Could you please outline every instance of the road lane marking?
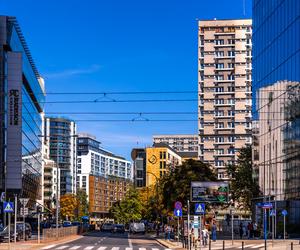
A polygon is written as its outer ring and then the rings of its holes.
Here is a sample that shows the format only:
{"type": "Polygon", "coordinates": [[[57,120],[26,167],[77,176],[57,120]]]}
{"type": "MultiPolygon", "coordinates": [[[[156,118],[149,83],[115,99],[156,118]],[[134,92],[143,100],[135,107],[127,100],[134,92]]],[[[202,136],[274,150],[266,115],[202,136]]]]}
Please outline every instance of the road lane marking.
{"type": "Polygon", "coordinates": [[[94,246],[87,246],[89,247],[85,247],[84,250],[90,250],[94,248],[94,246]]]}
{"type": "MultiPolygon", "coordinates": [[[[251,245],[244,245],[244,248],[249,248],[257,246],[254,244],[249,244],[251,245]]],[[[243,247],[241,246],[237,248],[241,249],[243,247]]]]}
{"type": "Polygon", "coordinates": [[[69,247],[69,245],[64,245],[55,249],[58,249],[56,250],[64,249],[69,247]]]}
{"type": "Polygon", "coordinates": [[[249,248],[259,248],[264,246],[266,244],[261,244],[259,245],[257,245],[249,248]]]}
{"type": "Polygon", "coordinates": [[[159,250],[159,248],[152,248],[152,250],[159,250]]]}
{"type": "Polygon", "coordinates": [[[96,250],[104,250],[108,247],[100,247],[96,250]]]}
{"type": "Polygon", "coordinates": [[[134,248],[126,247],[126,250],[132,250],[134,248]]]}
{"type": "Polygon", "coordinates": [[[117,247],[114,247],[110,250],[119,250],[121,248],[117,247]]]}
{"type": "Polygon", "coordinates": [[[80,248],[82,246],[74,246],[70,248],[70,250],[74,250],[80,248]]]}
{"type": "Polygon", "coordinates": [[[58,245],[48,245],[50,246],[46,246],[40,249],[49,249],[54,247],[58,245]]]}
{"type": "Polygon", "coordinates": [[[139,248],[139,250],[146,250],[146,248],[139,248]]]}

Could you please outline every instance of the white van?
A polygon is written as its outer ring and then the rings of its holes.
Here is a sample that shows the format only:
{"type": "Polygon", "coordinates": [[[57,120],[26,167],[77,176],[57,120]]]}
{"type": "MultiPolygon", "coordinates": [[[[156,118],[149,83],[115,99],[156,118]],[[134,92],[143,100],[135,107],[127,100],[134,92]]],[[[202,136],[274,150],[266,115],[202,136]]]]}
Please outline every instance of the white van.
{"type": "Polygon", "coordinates": [[[130,226],[129,231],[130,229],[130,233],[141,233],[145,234],[145,224],[143,223],[131,223],[130,226]]]}

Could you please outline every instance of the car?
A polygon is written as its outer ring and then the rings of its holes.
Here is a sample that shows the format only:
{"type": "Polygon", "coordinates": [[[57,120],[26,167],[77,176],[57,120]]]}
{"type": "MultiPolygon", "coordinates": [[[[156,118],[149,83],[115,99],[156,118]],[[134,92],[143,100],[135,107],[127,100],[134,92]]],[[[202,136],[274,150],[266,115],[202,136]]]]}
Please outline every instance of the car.
{"type": "MultiPolygon", "coordinates": [[[[52,225],[51,223],[51,228],[56,228],[56,224],[54,222],[52,225]]],[[[58,228],[62,227],[62,225],[60,224],[58,224],[58,228]]]]}
{"type": "Polygon", "coordinates": [[[130,232],[135,234],[136,233],[141,233],[145,234],[145,224],[143,223],[131,223],[130,226],[129,231],[130,229],[130,232]]]}
{"type": "Polygon", "coordinates": [[[64,221],[63,223],[63,227],[71,227],[72,226],[72,222],[70,221],[64,221]]]}
{"type": "Polygon", "coordinates": [[[72,226],[81,226],[81,223],[78,221],[73,221],[72,224],[72,226]]]}
{"type": "Polygon", "coordinates": [[[113,225],[112,233],[125,233],[125,226],[122,224],[117,224],[113,225]]]}
{"type": "MultiPolygon", "coordinates": [[[[17,222],[16,227],[16,240],[19,241],[24,238],[24,233],[23,231],[24,227],[24,223],[22,222],[17,222]]],[[[9,229],[7,225],[0,233],[0,242],[8,241],[8,233],[9,229]]],[[[29,223],[25,223],[25,240],[27,241],[32,235],[32,231],[31,227],[29,223]]],[[[14,239],[14,227],[13,223],[10,227],[10,241],[13,241],[14,239]]]]}
{"type": "Polygon", "coordinates": [[[107,231],[111,232],[113,230],[113,226],[115,226],[111,223],[104,223],[101,228],[101,231],[107,231]]]}

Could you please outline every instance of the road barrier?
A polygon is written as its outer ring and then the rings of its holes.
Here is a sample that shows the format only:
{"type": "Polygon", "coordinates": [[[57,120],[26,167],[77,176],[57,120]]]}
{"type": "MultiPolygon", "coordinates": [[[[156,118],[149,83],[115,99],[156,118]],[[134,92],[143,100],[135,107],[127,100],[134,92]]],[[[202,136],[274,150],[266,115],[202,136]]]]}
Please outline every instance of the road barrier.
{"type": "MultiPolygon", "coordinates": [[[[59,238],[63,238],[68,236],[77,235],[78,233],[78,226],[73,226],[69,227],[64,227],[58,228],[58,236],[59,238]]],[[[50,228],[48,229],[43,229],[42,237],[42,241],[44,242],[51,241],[57,237],[57,233],[56,228],[50,228]]]]}

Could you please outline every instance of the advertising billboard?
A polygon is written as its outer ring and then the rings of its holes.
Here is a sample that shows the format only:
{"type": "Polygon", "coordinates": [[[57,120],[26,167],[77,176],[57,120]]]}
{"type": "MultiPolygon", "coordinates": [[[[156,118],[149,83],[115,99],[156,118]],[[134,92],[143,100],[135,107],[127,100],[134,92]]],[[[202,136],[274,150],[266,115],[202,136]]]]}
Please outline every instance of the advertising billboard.
{"type": "Polygon", "coordinates": [[[191,182],[191,201],[193,202],[197,202],[218,203],[226,203],[228,200],[228,194],[229,192],[228,183],[224,182],[191,182]]]}

